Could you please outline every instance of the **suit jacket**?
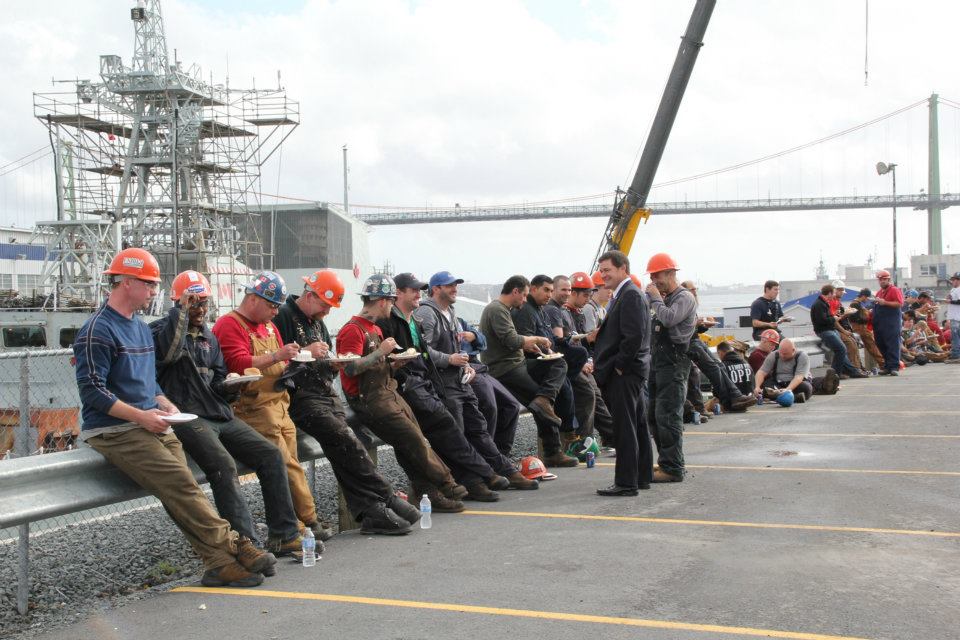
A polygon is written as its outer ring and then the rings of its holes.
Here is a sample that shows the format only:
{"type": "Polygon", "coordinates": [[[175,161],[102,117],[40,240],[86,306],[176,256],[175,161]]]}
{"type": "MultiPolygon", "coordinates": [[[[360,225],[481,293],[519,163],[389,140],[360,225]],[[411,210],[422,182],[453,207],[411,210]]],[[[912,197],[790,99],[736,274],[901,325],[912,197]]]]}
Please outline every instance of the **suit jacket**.
{"type": "Polygon", "coordinates": [[[594,347],[594,375],[598,385],[603,385],[612,377],[617,375],[615,369],[644,378],[648,378],[650,345],[651,321],[649,306],[646,296],[634,283],[627,282],[611,304],[600,327],[594,347]]]}

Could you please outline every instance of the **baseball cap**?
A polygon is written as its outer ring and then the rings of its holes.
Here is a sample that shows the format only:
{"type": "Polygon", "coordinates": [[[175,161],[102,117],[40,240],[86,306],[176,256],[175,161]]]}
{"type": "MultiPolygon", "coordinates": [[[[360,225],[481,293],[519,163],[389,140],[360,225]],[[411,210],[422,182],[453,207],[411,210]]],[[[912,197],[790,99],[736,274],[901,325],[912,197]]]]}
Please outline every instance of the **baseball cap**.
{"type": "Polygon", "coordinates": [[[398,289],[403,288],[424,290],[428,287],[427,283],[418,280],[414,274],[408,272],[397,274],[394,278],[394,283],[398,289]]]}
{"type": "Polygon", "coordinates": [[[441,271],[432,275],[429,281],[429,287],[438,286],[444,286],[454,284],[461,284],[465,281],[454,276],[448,271],[441,271]]]}
{"type": "Polygon", "coordinates": [[[776,330],[772,329],[767,329],[761,333],[761,340],[765,339],[775,344],[780,344],[780,334],[776,330]]]}
{"type": "Polygon", "coordinates": [[[924,290],[919,293],[918,298],[932,298],[933,296],[933,292],[928,290],[924,290]]]}
{"type": "Polygon", "coordinates": [[[950,278],[951,280],[956,279],[960,279],[960,272],[955,272],[950,278]]]}
{"type": "Polygon", "coordinates": [[[873,294],[869,288],[864,288],[859,291],[859,295],[862,296],[869,297],[873,294]]]}
{"type": "Polygon", "coordinates": [[[842,289],[846,289],[846,287],[845,283],[841,280],[837,279],[832,282],[832,286],[836,289],[838,288],[842,289]]]}

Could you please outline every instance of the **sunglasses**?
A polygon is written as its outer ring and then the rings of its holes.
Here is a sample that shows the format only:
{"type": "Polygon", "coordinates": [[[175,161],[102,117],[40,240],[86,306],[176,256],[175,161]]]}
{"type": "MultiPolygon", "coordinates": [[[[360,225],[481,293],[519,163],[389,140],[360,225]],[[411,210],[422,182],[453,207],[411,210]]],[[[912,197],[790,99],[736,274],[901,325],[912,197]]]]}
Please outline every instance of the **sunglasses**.
{"type": "Polygon", "coordinates": [[[272,310],[277,310],[280,308],[280,304],[271,302],[263,298],[260,299],[272,310]]]}
{"type": "Polygon", "coordinates": [[[149,289],[154,290],[158,289],[159,283],[155,281],[150,281],[139,279],[136,280],[140,282],[145,285],[149,289]]]}

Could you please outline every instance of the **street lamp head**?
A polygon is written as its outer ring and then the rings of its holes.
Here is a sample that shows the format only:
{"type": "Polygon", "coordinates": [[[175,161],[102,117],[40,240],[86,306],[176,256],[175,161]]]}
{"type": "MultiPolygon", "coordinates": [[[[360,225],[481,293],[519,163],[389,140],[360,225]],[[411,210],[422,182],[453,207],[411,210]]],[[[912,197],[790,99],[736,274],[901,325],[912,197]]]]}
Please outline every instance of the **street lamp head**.
{"type": "Polygon", "coordinates": [[[884,175],[893,170],[897,165],[893,163],[888,164],[883,162],[877,162],[876,168],[878,175],[884,175]]]}

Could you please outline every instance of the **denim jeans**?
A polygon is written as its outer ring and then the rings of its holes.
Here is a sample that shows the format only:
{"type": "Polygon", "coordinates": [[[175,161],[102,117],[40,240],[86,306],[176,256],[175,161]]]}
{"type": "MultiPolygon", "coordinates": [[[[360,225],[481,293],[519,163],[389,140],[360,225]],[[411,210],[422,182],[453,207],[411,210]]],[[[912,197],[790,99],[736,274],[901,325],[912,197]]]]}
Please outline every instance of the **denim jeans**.
{"type": "Polygon", "coordinates": [[[951,334],[951,343],[950,358],[953,359],[960,358],[960,336],[960,320],[950,320],[951,334]]]}
{"type": "Polygon", "coordinates": [[[823,344],[833,352],[832,368],[839,374],[848,373],[857,373],[857,370],[848,358],[846,348],[837,330],[828,330],[826,331],[818,332],[817,336],[822,340],[823,344]]]}

